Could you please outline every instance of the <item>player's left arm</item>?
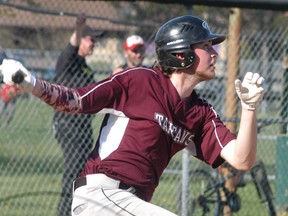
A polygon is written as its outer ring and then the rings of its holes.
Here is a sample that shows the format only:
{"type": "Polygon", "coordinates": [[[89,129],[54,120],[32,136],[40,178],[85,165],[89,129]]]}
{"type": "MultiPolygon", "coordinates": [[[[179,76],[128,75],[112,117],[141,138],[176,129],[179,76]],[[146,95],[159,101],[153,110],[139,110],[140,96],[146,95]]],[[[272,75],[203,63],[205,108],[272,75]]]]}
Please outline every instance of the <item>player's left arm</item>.
{"type": "Polygon", "coordinates": [[[262,99],[264,92],[263,84],[265,79],[256,73],[247,72],[242,83],[239,79],[235,81],[235,86],[237,94],[241,101],[242,107],[241,117],[240,122],[239,131],[236,139],[231,141],[222,149],[221,153],[221,157],[223,158],[235,168],[241,170],[247,170],[251,169],[254,164],[256,158],[257,142],[257,120],[256,116],[257,106],[262,99]]]}
{"type": "Polygon", "coordinates": [[[244,110],[243,107],[241,117],[241,121],[238,134],[236,139],[231,141],[222,149],[221,153],[221,157],[223,158],[235,168],[239,170],[249,170],[253,165],[256,159],[257,139],[256,115],[255,111],[244,110]]]}

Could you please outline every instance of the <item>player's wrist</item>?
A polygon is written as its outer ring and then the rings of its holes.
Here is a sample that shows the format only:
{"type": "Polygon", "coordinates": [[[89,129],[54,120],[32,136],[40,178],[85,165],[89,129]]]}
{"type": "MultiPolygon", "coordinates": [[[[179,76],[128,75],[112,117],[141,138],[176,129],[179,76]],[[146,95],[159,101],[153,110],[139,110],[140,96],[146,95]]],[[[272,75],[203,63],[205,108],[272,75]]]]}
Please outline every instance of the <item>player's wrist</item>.
{"type": "Polygon", "coordinates": [[[243,109],[249,110],[252,111],[256,110],[257,106],[256,104],[248,104],[242,101],[241,100],[241,105],[243,109]]]}
{"type": "Polygon", "coordinates": [[[28,75],[30,76],[26,76],[22,83],[18,84],[26,91],[32,92],[36,84],[36,78],[30,74],[28,75]]]}

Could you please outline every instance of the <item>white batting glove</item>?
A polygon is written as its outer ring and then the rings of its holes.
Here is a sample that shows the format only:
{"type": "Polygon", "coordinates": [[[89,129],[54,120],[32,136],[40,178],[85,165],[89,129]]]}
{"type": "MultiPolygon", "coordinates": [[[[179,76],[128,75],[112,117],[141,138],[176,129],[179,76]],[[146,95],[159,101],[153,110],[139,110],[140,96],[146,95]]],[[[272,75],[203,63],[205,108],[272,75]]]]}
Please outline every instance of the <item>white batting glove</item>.
{"type": "Polygon", "coordinates": [[[262,84],[264,83],[264,78],[262,77],[257,73],[247,72],[242,82],[239,79],[235,80],[235,86],[236,92],[241,101],[242,107],[244,107],[250,110],[255,110],[260,101],[262,100],[264,92],[264,89],[262,84]]]}
{"type": "Polygon", "coordinates": [[[33,76],[31,74],[20,62],[12,59],[4,59],[2,63],[2,65],[0,65],[0,70],[2,74],[3,78],[3,82],[9,85],[17,85],[23,88],[24,90],[32,92],[36,82],[36,78],[33,76]]]}

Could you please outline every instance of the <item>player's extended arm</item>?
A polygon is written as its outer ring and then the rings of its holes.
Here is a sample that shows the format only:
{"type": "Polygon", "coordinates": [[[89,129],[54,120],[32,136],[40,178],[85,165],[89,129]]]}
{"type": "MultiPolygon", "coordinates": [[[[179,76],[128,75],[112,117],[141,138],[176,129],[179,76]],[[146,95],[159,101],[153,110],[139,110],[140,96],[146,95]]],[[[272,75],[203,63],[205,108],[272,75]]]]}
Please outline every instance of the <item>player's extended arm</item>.
{"type": "Polygon", "coordinates": [[[237,139],[232,141],[225,146],[221,152],[221,156],[235,168],[241,170],[247,170],[251,169],[254,163],[256,158],[257,142],[257,129],[256,110],[257,106],[262,99],[264,92],[263,84],[265,79],[256,73],[247,72],[242,82],[238,78],[235,82],[235,88],[238,96],[241,101],[242,109],[240,123],[239,131],[237,137],[237,139]]]}
{"type": "Polygon", "coordinates": [[[15,60],[9,59],[4,59],[2,65],[0,66],[0,70],[2,74],[3,78],[3,82],[9,85],[15,85],[21,88],[25,91],[31,93],[45,102],[49,105],[56,109],[60,111],[71,113],[77,113],[81,111],[81,101],[80,96],[76,90],[59,85],[53,84],[36,78],[19,62],[15,60]]]}

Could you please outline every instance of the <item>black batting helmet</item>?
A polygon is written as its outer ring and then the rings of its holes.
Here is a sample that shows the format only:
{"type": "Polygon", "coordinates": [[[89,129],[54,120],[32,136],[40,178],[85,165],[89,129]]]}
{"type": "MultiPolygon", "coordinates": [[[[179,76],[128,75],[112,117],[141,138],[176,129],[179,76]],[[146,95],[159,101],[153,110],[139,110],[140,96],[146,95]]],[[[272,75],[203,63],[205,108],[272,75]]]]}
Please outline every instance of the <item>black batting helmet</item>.
{"type": "Polygon", "coordinates": [[[211,33],[211,32],[207,23],[197,17],[189,15],[178,17],[167,22],[160,27],[155,37],[156,52],[157,56],[158,62],[162,68],[166,71],[170,69],[179,69],[186,68],[190,67],[193,63],[194,56],[194,52],[191,48],[191,44],[208,41],[212,41],[213,45],[223,42],[225,40],[225,36],[220,35],[211,33]],[[178,53],[184,53],[184,59],[179,59],[174,55],[178,53]]]}

